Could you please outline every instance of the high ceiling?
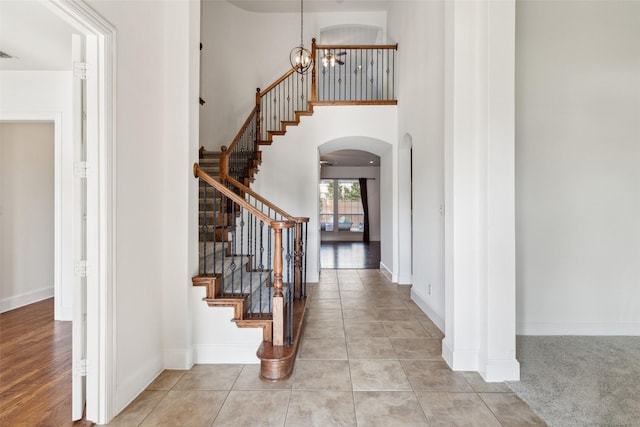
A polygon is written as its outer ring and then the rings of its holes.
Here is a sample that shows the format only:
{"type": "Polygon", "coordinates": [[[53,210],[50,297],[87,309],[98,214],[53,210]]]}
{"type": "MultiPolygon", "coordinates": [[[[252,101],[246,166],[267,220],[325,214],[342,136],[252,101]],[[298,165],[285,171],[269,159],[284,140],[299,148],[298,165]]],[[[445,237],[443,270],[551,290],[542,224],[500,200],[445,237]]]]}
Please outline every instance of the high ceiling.
{"type": "Polygon", "coordinates": [[[13,58],[0,58],[0,70],[68,70],[72,68],[71,59],[71,36],[73,32],[72,27],[41,2],[33,0],[0,0],[0,50],[13,58]]]}
{"type": "MultiPolygon", "coordinates": [[[[0,0],[0,51],[13,57],[0,59],[0,70],[26,71],[31,70],[68,70],[72,69],[71,58],[71,37],[74,32],[73,28],[39,0],[0,0]]],[[[306,12],[367,11],[386,10],[388,0],[305,0],[304,7],[306,12]]],[[[327,165],[338,166],[379,166],[380,160],[378,156],[364,151],[354,150],[341,150],[325,154],[321,158],[327,165]]],[[[284,12],[299,12],[301,3],[297,0],[227,0],[243,9],[261,13],[284,12]]]]}
{"type": "MultiPolygon", "coordinates": [[[[71,35],[74,29],[50,10],[43,2],[35,0],[0,0],[0,51],[13,57],[0,59],[0,70],[71,70],[71,35]]],[[[304,0],[304,12],[333,12],[376,11],[386,10],[390,0],[304,0]]],[[[300,0],[227,0],[245,10],[262,13],[300,12],[300,0]]],[[[219,0],[202,0],[206,1],[221,1],[219,0]]]]}

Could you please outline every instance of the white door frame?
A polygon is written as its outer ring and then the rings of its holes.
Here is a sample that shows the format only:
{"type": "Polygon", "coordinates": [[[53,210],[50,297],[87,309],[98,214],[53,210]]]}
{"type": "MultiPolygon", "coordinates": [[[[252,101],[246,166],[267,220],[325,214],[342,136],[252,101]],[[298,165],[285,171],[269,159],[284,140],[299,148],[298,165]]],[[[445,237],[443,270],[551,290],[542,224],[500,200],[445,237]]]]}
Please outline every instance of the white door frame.
{"type": "Polygon", "coordinates": [[[115,57],[116,29],[81,0],[43,0],[45,4],[85,36],[87,43],[87,52],[94,52],[93,57],[88,57],[87,104],[87,161],[88,165],[87,190],[87,367],[86,393],[87,397],[86,419],[101,424],[107,423],[114,416],[115,352],[115,253],[115,142],[115,57]]]}

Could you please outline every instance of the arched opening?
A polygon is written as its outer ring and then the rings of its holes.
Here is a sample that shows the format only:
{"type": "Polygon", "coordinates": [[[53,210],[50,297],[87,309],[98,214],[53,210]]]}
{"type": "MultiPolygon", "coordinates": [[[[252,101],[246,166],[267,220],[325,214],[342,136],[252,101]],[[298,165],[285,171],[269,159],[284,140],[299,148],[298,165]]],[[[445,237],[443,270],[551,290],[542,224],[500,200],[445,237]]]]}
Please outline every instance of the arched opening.
{"type": "Polygon", "coordinates": [[[348,24],[328,27],[320,30],[320,36],[318,42],[321,44],[333,45],[331,44],[354,45],[369,45],[380,44],[384,42],[382,28],[376,26],[348,24]]]}
{"type": "Polygon", "coordinates": [[[320,225],[319,251],[321,268],[380,268],[382,237],[389,225],[383,222],[382,218],[386,211],[382,190],[386,178],[381,173],[381,163],[391,152],[389,144],[369,138],[350,137],[328,142],[319,146],[320,169],[318,186],[319,202],[318,221],[320,225]]]}

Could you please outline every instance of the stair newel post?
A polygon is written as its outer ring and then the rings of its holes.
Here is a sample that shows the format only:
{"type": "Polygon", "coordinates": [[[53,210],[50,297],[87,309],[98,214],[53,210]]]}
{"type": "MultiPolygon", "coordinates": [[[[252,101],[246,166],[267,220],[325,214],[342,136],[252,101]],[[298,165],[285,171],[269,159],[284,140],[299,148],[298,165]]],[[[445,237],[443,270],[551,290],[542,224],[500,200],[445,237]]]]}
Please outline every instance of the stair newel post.
{"type": "Polygon", "coordinates": [[[261,139],[261,101],[262,97],[260,88],[256,88],[256,124],[255,147],[255,152],[258,152],[259,148],[259,142],[261,139]]]}
{"type": "Polygon", "coordinates": [[[311,56],[312,60],[311,77],[311,100],[312,102],[317,100],[316,91],[316,40],[314,37],[312,40],[311,56]]]}
{"type": "Polygon", "coordinates": [[[228,149],[226,146],[222,146],[221,151],[219,167],[219,176],[221,183],[225,183],[227,180],[229,169],[229,154],[227,153],[228,149]]]}
{"type": "Polygon", "coordinates": [[[273,345],[284,345],[285,327],[283,283],[283,250],[282,229],[289,228],[293,225],[287,221],[275,221],[271,223],[274,234],[273,272],[274,279],[273,284],[273,345]]]}

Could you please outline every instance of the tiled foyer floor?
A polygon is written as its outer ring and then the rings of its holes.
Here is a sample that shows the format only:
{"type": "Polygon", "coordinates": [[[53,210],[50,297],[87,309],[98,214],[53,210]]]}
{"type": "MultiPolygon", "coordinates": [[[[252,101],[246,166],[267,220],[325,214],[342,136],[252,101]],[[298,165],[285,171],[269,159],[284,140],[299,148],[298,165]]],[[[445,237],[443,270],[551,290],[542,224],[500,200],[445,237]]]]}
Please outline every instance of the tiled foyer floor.
{"type": "Polygon", "coordinates": [[[310,290],[310,301],[303,338],[292,378],[282,383],[266,383],[258,379],[258,365],[196,365],[189,371],[165,371],[109,425],[117,426],[417,426],[546,426],[505,384],[484,383],[478,373],[452,372],[441,358],[441,332],[408,297],[408,289],[395,287],[377,270],[322,270],[320,283],[310,290]]]}

